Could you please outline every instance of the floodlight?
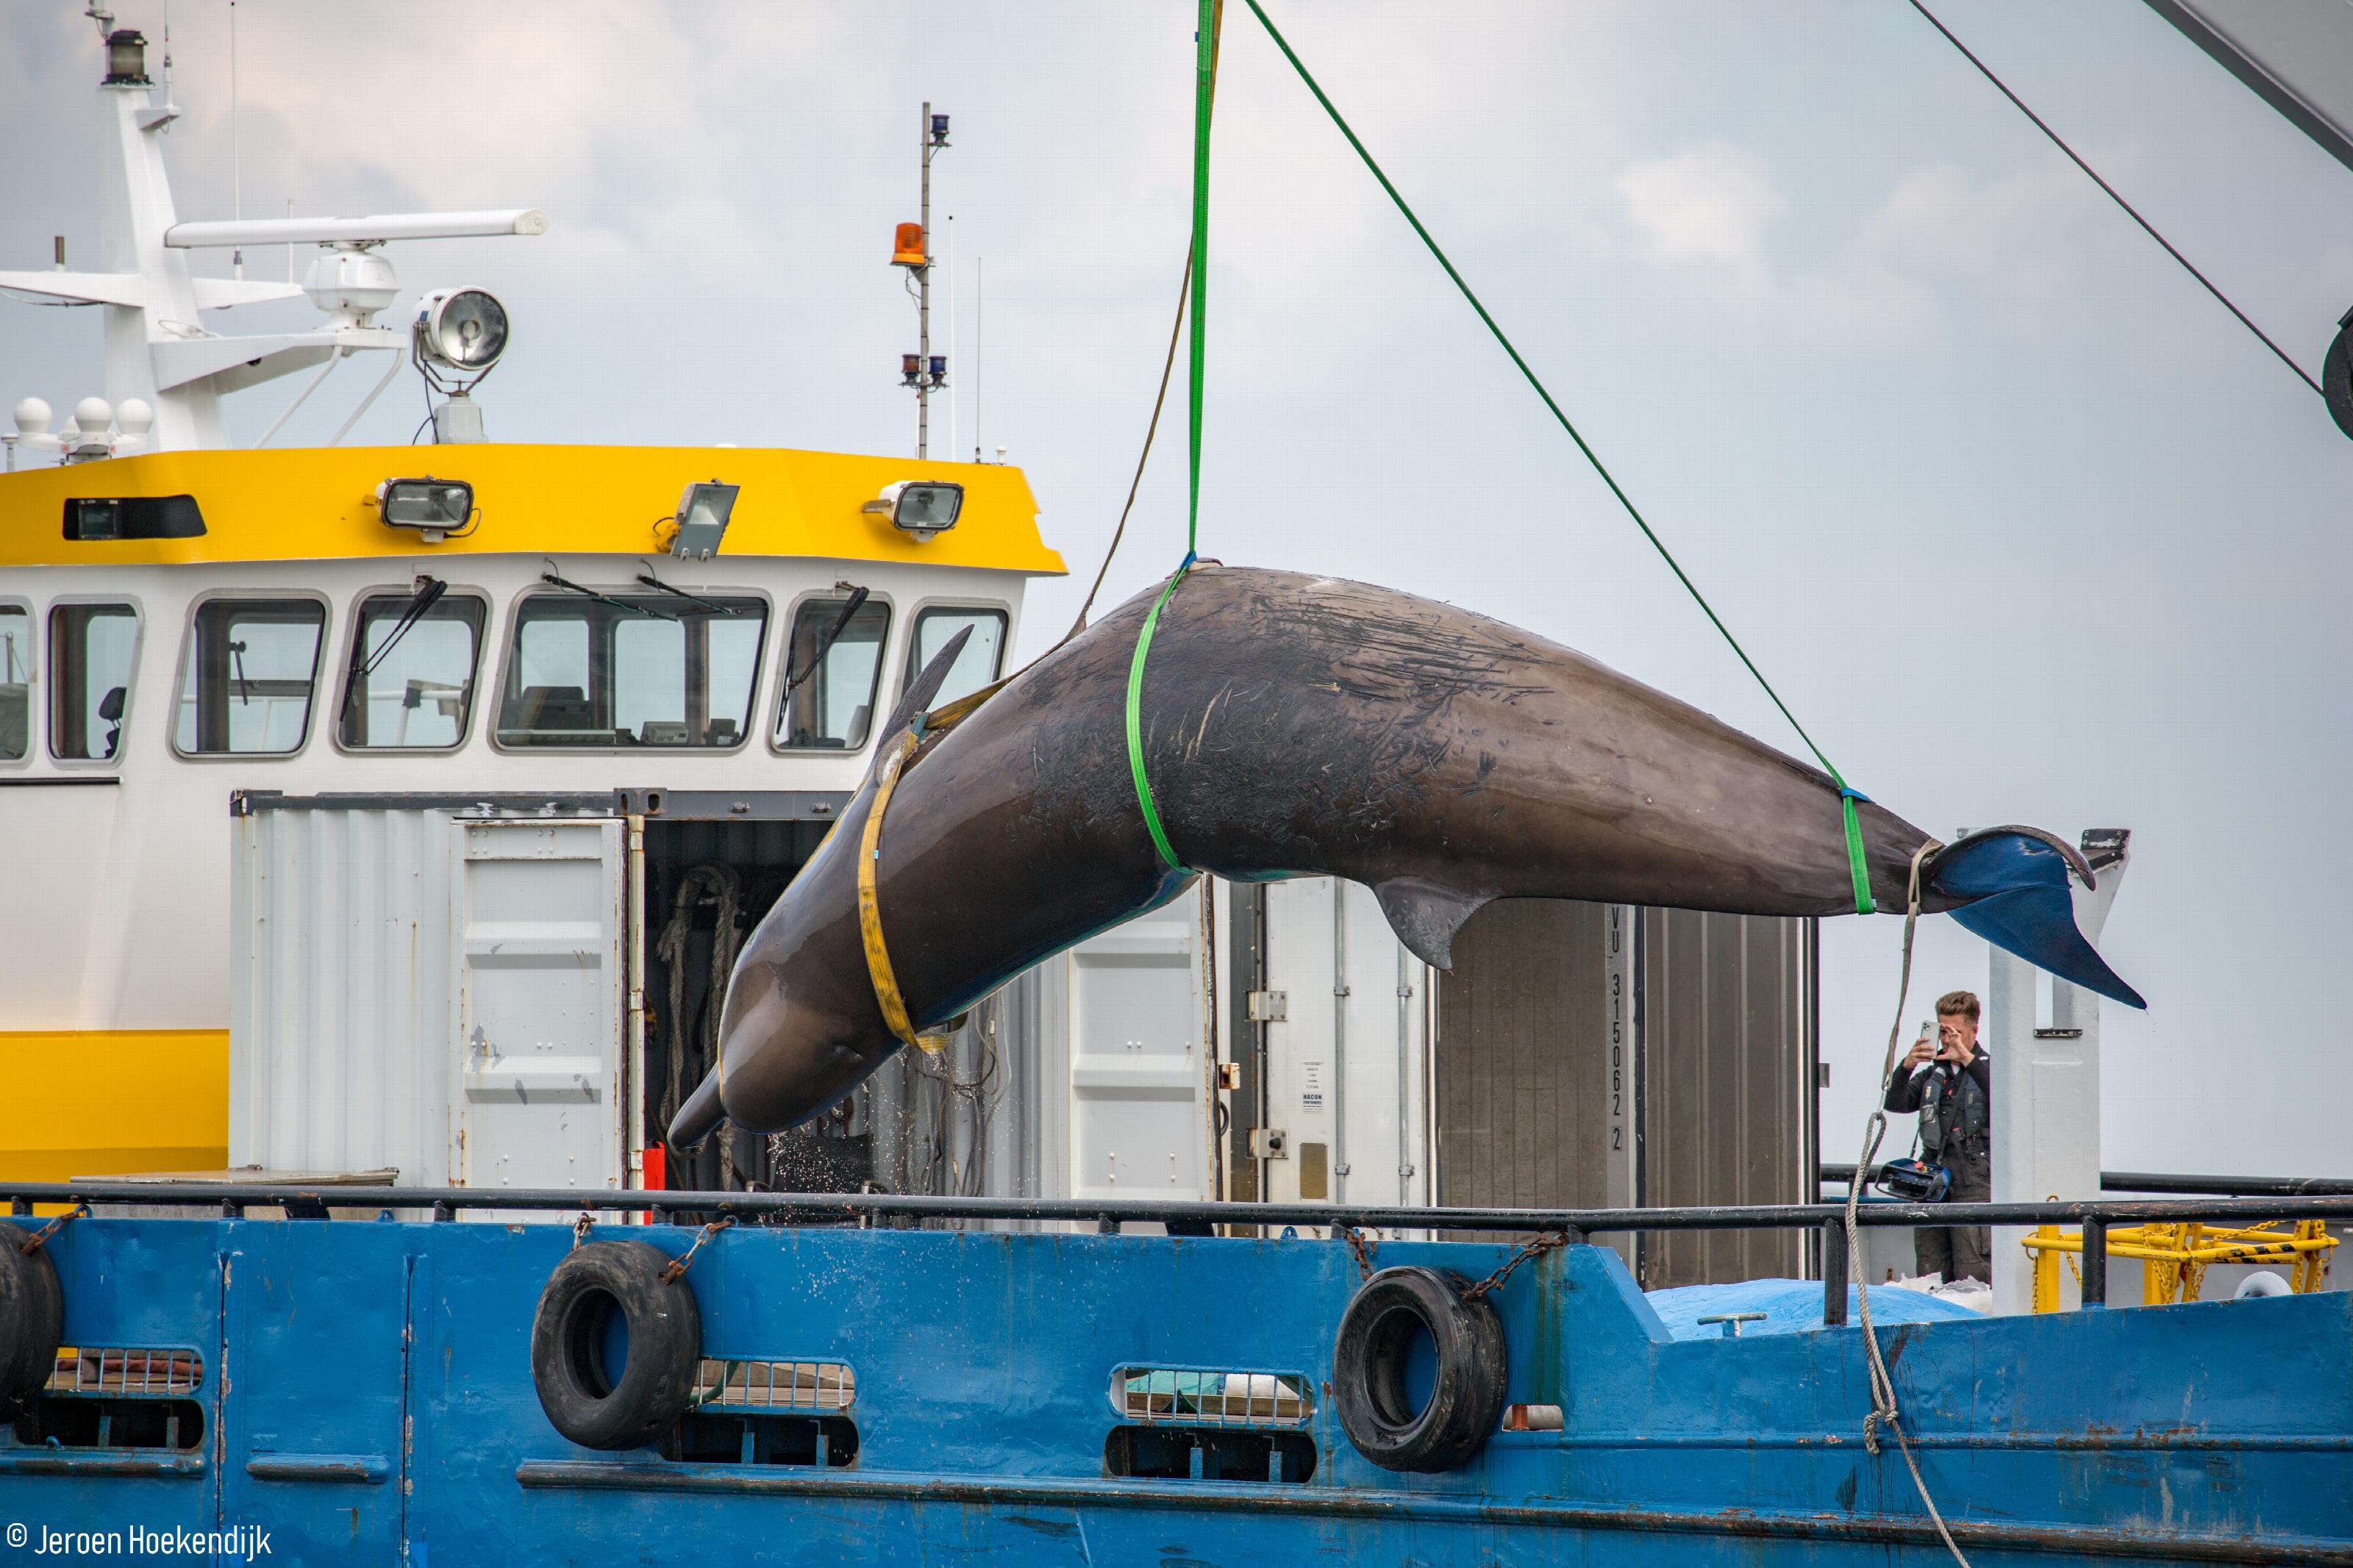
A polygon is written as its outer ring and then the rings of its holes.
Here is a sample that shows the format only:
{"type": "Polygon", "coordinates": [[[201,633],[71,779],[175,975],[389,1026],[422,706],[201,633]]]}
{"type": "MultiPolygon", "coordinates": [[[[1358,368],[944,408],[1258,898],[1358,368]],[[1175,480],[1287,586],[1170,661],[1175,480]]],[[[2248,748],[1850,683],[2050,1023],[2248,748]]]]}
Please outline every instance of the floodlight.
{"type": "Polygon", "coordinates": [[[677,559],[708,559],[714,555],[725,534],[740,487],[716,480],[692,483],[683,490],[675,517],[676,531],[670,545],[670,554],[677,559]]]}
{"type": "Polygon", "coordinates": [[[945,481],[901,481],[885,487],[878,499],[865,503],[862,511],[888,516],[895,527],[911,534],[917,542],[924,542],[956,525],[964,495],[962,484],[945,481]]]}
{"type": "Polygon", "coordinates": [[[419,350],[426,358],[461,374],[487,373],[501,358],[509,338],[509,317],[502,304],[485,289],[471,287],[432,291],[420,300],[416,329],[419,350]]]}
{"type": "Polygon", "coordinates": [[[473,492],[470,482],[427,477],[387,479],[378,486],[375,495],[382,521],[386,526],[418,530],[424,543],[439,543],[448,533],[465,529],[473,513],[473,492]]]}

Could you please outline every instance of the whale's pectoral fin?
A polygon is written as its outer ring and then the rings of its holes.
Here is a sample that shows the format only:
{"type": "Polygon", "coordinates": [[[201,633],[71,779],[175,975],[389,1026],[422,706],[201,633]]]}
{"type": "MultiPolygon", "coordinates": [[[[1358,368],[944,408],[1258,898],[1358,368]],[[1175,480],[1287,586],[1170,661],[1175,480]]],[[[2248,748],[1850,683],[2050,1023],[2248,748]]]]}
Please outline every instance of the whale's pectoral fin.
{"type": "Polygon", "coordinates": [[[1999,828],[1972,835],[1938,852],[1923,868],[1924,879],[1934,891],[1963,902],[1950,913],[1964,929],[2072,984],[2137,1008],[2147,1005],[2139,994],[2115,973],[2077,928],[2069,880],[2071,868],[2088,879],[2090,875],[2070,847],[2033,829],[1999,828]]]}
{"type": "Polygon", "coordinates": [[[667,1132],[666,1142],[674,1148],[685,1149],[700,1144],[724,1119],[725,1113],[721,1099],[719,1076],[715,1070],[708,1074],[674,1117],[667,1132]]]}
{"type": "Polygon", "coordinates": [[[1399,877],[1379,884],[1374,890],[1396,935],[1419,959],[1442,971],[1452,970],[1451,945],[1454,935],[1473,913],[1491,900],[1483,896],[1463,894],[1415,879],[1399,877]]]}

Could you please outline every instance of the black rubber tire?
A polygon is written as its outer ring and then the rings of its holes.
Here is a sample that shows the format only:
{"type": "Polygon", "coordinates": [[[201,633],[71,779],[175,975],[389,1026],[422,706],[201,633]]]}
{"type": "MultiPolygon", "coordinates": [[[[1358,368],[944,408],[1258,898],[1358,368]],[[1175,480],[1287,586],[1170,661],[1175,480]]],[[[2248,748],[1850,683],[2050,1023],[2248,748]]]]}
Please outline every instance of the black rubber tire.
{"type": "Polygon", "coordinates": [[[1501,1320],[1490,1300],[1462,1300],[1469,1281],[1451,1271],[1397,1266],[1374,1274],[1348,1304],[1335,1338],[1332,1393],[1342,1427],[1359,1454],[1388,1470],[1430,1473],[1457,1468],[1477,1455],[1498,1426],[1504,1400],[1507,1357],[1501,1320]],[[1427,1330],[1436,1348],[1436,1375],[1430,1399],[1418,1414],[1404,1395],[1403,1370],[1415,1327],[1427,1330]]]}
{"type": "MultiPolygon", "coordinates": [[[[2332,417],[2345,435],[2353,438],[2353,325],[2347,325],[2340,330],[2325,354],[2323,383],[2324,399],[2332,417]]],[[[2348,322],[2353,322],[2353,313],[2348,313],[2348,322]]]]}
{"type": "Polygon", "coordinates": [[[700,1310],[685,1279],[666,1284],[660,1277],[671,1258],[649,1243],[632,1240],[587,1243],[570,1251],[550,1276],[539,1300],[531,1342],[533,1384],[543,1411],[558,1432],[575,1443],[602,1451],[643,1447],[677,1419],[685,1408],[701,1366],[700,1310]],[[625,1315],[628,1342],[626,1363],[617,1383],[606,1377],[600,1345],[606,1326],[616,1310],[625,1315]]]}
{"type": "Polygon", "coordinates": [[[62,1292],[56,1268],[45,1247],[26,1256],[21,1250],[32,1233],[0,1220],[0,1403],[13,1404],[34,1397],[52,1378],[62,1337],[62,1292]]]}

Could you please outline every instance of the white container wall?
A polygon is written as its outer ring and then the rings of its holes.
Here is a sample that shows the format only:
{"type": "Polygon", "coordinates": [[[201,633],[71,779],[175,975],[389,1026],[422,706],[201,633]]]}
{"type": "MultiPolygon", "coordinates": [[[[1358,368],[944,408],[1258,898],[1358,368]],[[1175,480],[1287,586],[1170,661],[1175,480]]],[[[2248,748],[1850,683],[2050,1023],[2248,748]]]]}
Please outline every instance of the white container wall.
{"type": "Polygon", "coordinates": [[[624,1161],[624,962],[627,955],[623,821],[617,817],[468,818],[448,807],[276,809],[265,805],[233,819],[229,1163],[280,1171],[397,1170],[403,1185],[618,1186],[624,1161]]]}
{"type": "Polygon", "coordinates": [[[1423,1205],[1429,1202],[1428,1118],[1428,967],[1398,943],[1370,889],[1331,878],[1299,878],[1265,887],[1265,1010],[1281,1015],[1267,1022],[1268,1128],[1281,1134],[1281,1154],[1268,1159],[1265,1198],[1273,1202],[1327,1201],[1359,1205],[1423,1205]]]}

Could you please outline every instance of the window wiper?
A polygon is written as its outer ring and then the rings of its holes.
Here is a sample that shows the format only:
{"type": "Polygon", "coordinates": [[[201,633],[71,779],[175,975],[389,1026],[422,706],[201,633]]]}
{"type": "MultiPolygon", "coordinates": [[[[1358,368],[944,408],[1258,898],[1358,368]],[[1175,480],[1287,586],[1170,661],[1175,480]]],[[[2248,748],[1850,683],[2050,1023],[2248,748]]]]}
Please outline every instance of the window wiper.
{"type": "Polygon", "coordinates": [[[719,614],[732,616],[739,613],[739,608],[722,604],[681,591],[649,574],[641,574],[635,578],[638,583],[666,595],[681,599],[719,614]]]}
{"type": "Polygon", "coordinates": [[[649,607],[617,599],[551,573],[543,573],[542,581],[554,586],[584,595],[595,601],[623,610],[654,618],[675,622],[678,617],[649,607]]]}
{"type": "Polygon", "coordinates": [[[233,639],[227,647],[233,662],[240,706],[250,705],[250,685],[246,674],[244,665],[245,641],[233,639]]]}
{"type": "Polygon", "coordinates": [[[415,590],[385,640],[362,662],[355,659],[347,675],[342,706],[348,711],[353,691],[360,681],[378,671],[395,647],[423,617],[447,591],[446,581],[422,574],[417,580],[415,590]]]}
{"type": "Polygon", "coordinates": [[[855,588],[833,624],[815,642],[807,667],[795,674],[788,666],[783,689],[784,694],[788,694],[815,673],[851,619],[870,596],[870,590],[862,585],[855,588]]]}

